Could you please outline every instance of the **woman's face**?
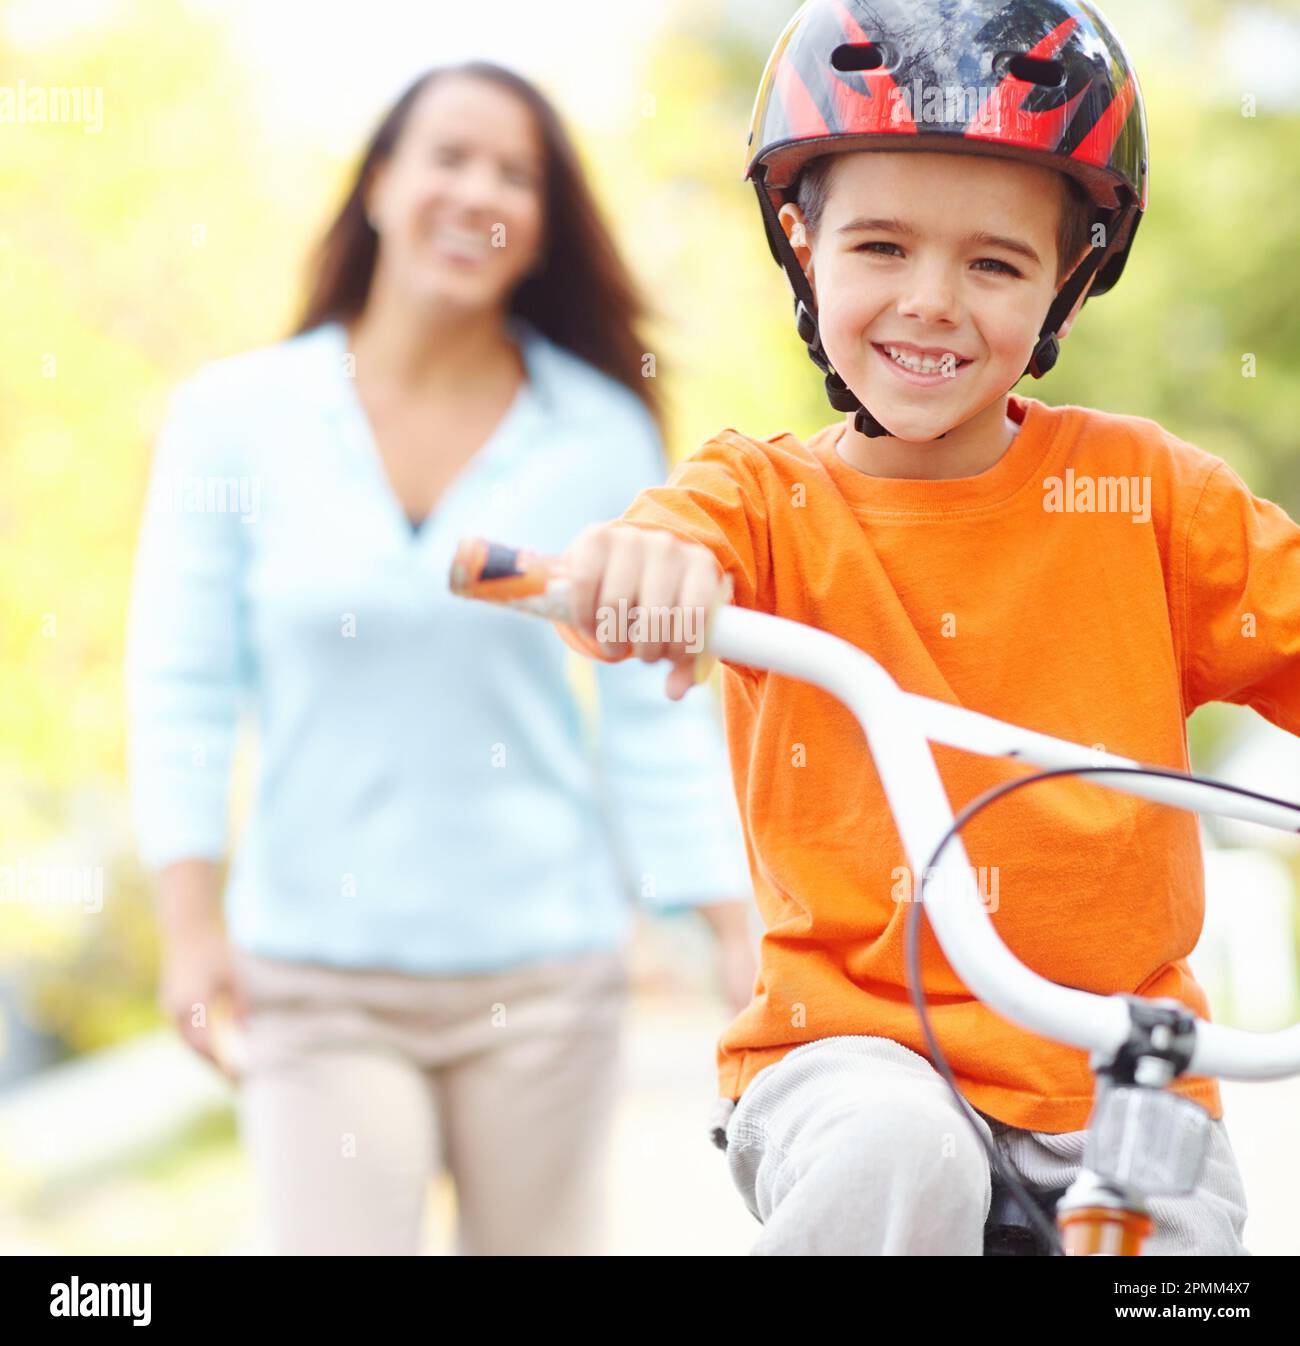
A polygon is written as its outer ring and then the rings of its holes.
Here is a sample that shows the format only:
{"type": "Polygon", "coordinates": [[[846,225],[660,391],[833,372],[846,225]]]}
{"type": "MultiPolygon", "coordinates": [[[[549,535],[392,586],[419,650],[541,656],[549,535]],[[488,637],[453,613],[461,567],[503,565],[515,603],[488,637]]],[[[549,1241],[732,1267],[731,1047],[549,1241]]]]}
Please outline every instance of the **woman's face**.
{"type": "Polygon", "coordinates": [[[419,94],[390,158],[377,169],[367,194],[367,213],[380,238],[378,270],[407,297],[473,309],[502,305],[539,258],[544,226],[544,147],[530,109],[521,99],[487,80],[457,76],[440,78],[419,94]]]}
{"type": "MultiPolygon", "coordinates": [[[[896,438],[926,442],[969,420],[1005,395],[1023,374],[1056,290],[1056,236],[1063,200],[1060,176],[1044,167],[1004,159],[936,153],[861,152],[838,157],[817,237],[797,252],[814,289],[825,350],[835,370],[896,438]],[[915,366],[929,355],[921,373],[899,366],[900,359],[915,366]]],[[[780,211],[788,235],[802,213],[789,203],[780,211]]]]}

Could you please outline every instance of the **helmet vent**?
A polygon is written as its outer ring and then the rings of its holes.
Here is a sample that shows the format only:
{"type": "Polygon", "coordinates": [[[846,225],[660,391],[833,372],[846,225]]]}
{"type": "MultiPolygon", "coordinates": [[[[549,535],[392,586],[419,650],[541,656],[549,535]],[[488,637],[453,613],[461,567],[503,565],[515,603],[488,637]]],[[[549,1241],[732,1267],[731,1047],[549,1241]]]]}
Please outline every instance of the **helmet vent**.
{"type": "Polygon", "coordinates": [[[1021,53],[1011,57],[1006,66],[1009,73],[1018,80],[1044,87],[1054,88],[1060,86],[1065,80],[1065,66],[1061,61],[1040,59],[1021,53]]]}
{"type": "Polygon", "coordinates": [[[877,44],[848,43],[837,46],[831,54],[831,64],[834,69],[846,72],[855,72],[888,68],[885,51],[877,44]]]}

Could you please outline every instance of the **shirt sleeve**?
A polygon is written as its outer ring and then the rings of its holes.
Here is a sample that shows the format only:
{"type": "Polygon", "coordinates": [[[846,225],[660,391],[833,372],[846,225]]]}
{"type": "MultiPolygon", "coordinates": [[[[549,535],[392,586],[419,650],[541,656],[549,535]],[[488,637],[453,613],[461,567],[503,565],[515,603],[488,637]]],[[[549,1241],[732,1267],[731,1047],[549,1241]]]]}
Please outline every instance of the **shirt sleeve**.
{"type": "Polygon", "coordinates": [[[127,759],[132,812],[141,860],[155,869],[184,858],[222,859],[226,847],[231,766],[237,737],[241,690],[241,569],[247,520],[237,511],[219,508],[237,471],[216,444],[215,410],[191,381],[173,392],[156,444],[138,539],[127,624],[125,671],[128,716],[127,759]]]}
{"type": "MultiPolygon", "coordinates": [[[[664,692],[667,664],[604,657],[571,628],[555,624],[570,646],[597,659],[598,722],[594,755],[612,840],[633,895],[647,908],[663,912],[750,897],[751,883],[717,697],[708,684],[691,689],[679,702],[671,701],[664,692]]],[[[663,486],[663,453],[658,432],[647,412],[638,411],[631,439],[611,486],[610,514],[635,496],[630,514],[644,498],[665,491],[677,502],[685,463],[677,467],[663,486]]],[[[716,491],[731,495],[730,525],[739,524],[739,487],[725,488],[725,471],[713,464],[701,489],[711,498],[716,491]]],[[[695,518],[702,530],[705,516],[702,507],[695,518]]]]}
{"type": "Polygon", "coordinates": [[[748,608],[760,607],[767,584],[767,555],[764,499],[748,452],[730,431],[723,431],[706,442],[695,454],[678,464],[665,484],[644,488],[619,517],[620,522],[668,530],[684,540],[706,545],[733,581],[735,605],[748,608]]]}
{"type": "Polygon", "coordinates": [[[1227,463],[1220,463],[1209,473],[1189,523],[1184,574],[1185,694],[1189,710],[1209,701],[1224,701],[1250,706],[1281,728],[1300,735],[1300,527],[1277,504],[1255,497],[1227,463]]]}

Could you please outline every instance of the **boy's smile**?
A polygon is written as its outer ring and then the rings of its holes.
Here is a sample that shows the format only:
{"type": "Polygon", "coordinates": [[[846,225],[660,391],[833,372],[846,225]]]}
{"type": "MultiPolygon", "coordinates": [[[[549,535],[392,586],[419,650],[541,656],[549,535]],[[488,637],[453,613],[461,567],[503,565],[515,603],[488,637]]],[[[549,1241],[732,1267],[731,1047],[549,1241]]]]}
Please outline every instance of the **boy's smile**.
{"type": "MultiPolygon", "coordinates": [[[[1000,459],[1018,427],[1006,417],[1007,394],[1023,375],[1060,282],[1057,243],[1065,200],[1064,181],[1057,172],[1040,166],[991,156],[924,151],[866,150],[835,155],[821,217],[791,238],[816,298],[821,339],[832,366],[891,435],[872,439],[857,433],[850,417],[838,452],[851,464],[876,476],[938,478],[978,475],[1000,459]]],[[[788,234],[805,221],[799,206],[788,202],[779,213],[788,234]]],[[[1060,330],[1067,332],[1078,306],[1060,330]]]]}
{"type": "Polygon", "coordinates": [[[872,343],[875,350],[900,377],[923,386],[945,379],[952,379],[972,363],[972,359],[948,348],[919,347],[910,342],[886,341],[872,343]]]}

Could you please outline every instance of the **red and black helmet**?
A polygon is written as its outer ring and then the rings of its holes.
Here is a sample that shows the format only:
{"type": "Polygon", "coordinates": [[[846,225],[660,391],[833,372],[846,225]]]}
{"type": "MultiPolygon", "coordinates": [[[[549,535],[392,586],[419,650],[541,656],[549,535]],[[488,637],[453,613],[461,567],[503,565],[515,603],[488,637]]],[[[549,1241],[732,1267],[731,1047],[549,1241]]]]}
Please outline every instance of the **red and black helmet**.
{"type": "Polygon", "coordinates": [[[1094,203],[1105,244],[1094,248],[1064,284],[1050,310],[1026,373],[1040,378],[1055,364],[1060,348],[1055,333],[1095,273],[1090,298],[1114,288],[1124,268],[1148,197],[1148,142],[1144,102],[1134,69],[1113,29],[1094,4],[1081,0],[806,0],[779,38],[763,72],[751,117],[745,179],[754,181],[772,252],[794,288],[797,325],[814,361],[827,373],[828,394],[837,410],[859,410],[857,428],[865,434],[887,434],[831,369],[821,348],[811,291],[776,216],[781,204],[794,197],[802,167],[818,156],[858,148],[930,149],[1022,159],[1055,169],[1079,180],[1094,203]]]}

